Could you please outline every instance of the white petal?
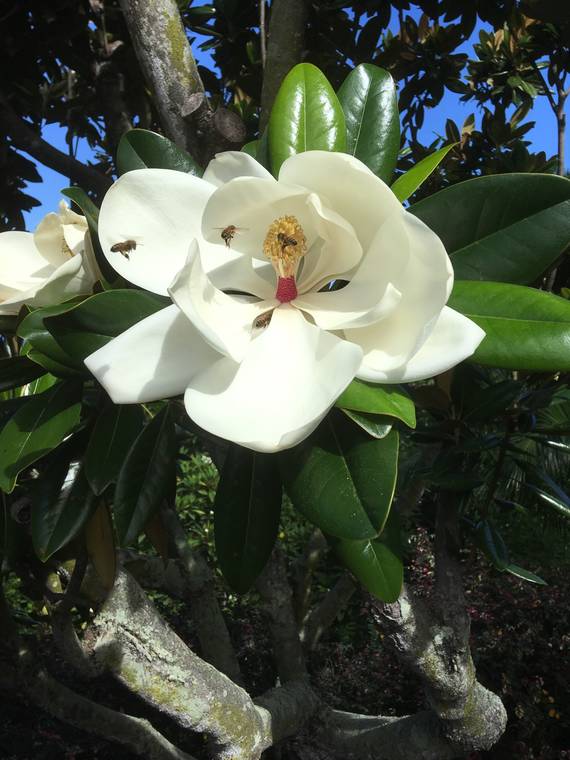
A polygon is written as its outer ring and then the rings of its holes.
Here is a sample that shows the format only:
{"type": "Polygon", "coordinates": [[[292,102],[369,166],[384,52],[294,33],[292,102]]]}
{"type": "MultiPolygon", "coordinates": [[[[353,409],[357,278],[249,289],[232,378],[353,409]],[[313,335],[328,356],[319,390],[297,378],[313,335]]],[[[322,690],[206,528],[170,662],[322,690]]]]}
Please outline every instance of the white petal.
{"type": "Polygon", "coordinates": [[[59,215],[54,213],[48,213],[41,221],[36,228],[33,234],[35,246],[45,261],[56,267],[64,263],[70,256],[64,236],[63,229],[59,215]]]}
{"type": "Polygon", "coordinates": [[[263,178],[264,179],[273,179],[272,175],[259,163],[251,156],[245,152],[237,151],[228,151],[216,154],[215,158],[209,163],[202,178],[217,187],[226,183],[233,179],[246,176],[263,178]]]}
{"type": "Polygon", "coordinates": [[[357,377],[370,381],[392,383],[417,381],[438,375],[456,365],[473,354],[485,336],[484,331],[470,319],[448,307],[444,307],[430,335],[417,353],[402,366],[386,372],[377,371],[367,365],[365,356],[357,377]]]}
{"type": "Polygon", "coordinates": [[[219,355],[208,346],[185,316],[175,305],[171,305],[136,324],[85,359],[85,364],[104,387],[115,403],[139,403],[153,401],[181,394],[194,374],[218,359],[219,355]]]}
{"type": "Polygon", "coordinates": [[[283,305],[275,310],[270,324],[251,344],[241,365],[225,357],[192,379],[185,395],[185,404],[189,415],[201,427],[221,437],[258,451],[274,452],[296,445],[314,430],[338,397],[352,380],[359,366],[362,354],[359,348],[315,327],[290,305],[283,305]]]}
{"type": "Polygon", "coordinates": [[[302,266],[298,279],[298,290],[303,293],[328,282],[333,278],[341,276],[354,268],[362,258],[362,248],[354,229],[344,218],[324,205],[319,197],[315,193],[311,193],[307,199],[307,203],[313,215],[313,225],[318,237],[316,243],[303,259],[302,266]]]}
{"type": "Polygon", "coordinates": [[[343,217],[352,225],[364,250],[368,247],[380,225],[392,214],[401,209],[401,204],[385,183],[377,177],[359,160],[347,154],[322,151],[308,151],[288,158],[282,165],[279,174],[279,182],[302,186],[318,194],[324,204],[343,217]]]}
{"type": "Polygon", "coordinates": [[[23,291],[14,293],[0,304],[0,313],[7,314],[17,313],[23,304],[34,307],[46,306],[59,303],[77,295],[91,292],[93,281],[84,270],[81,256],[73,256],[55,270],[52,266],[50,276],[35,283],[23,291]]]}
{"type": "Polygon", "coordinates": [[[212,185],[195,176],[177,171],[161,169],[141,169],[127,172],[112,186],[105,196],[101,207],[98,230],[103,251],[115,270],[132,283],[157,293],[165,295],[174,277],[185,263],[190,243],[197,238],[202,246],[200,229],[202,214],[207,201],[214,189],[212,185]],[[111,246],[129,240],[136,241],[136,249],[130,252],[128,259],[119,252],[110,251],[111,246]]]}
{"type": "Polygon", "coordinates": [[[308,249],[316,241],[316,234],[313,213],[307,202],[310,193],[303,188],[287,186],[277,182],[273,179],[262,179],[255,177],[241,177],[233,180],[221,186],[214,192],[206,206],[202,223],[203,237],[212,242],[220,241],[221,230],[230,225],[236,226],[238,230],[231,242],[231,249],[249,256],[264,260],[263,245],[269,225],[276,219],[285,215],[294,215],[301,225],[306,236],[308,249]]]}
{"type": "Polygon", "coordinates": [[[19,231],[0,232],[0,302],[14,294],[39,285],[54,271],[54,267],[48,263],[35,246],[33,234],[19,231]]]}
{"type": "Polygon", "coordinates": [[[401,367],[417,351],[429,335],[448,297],[453,278],[453,271],[445,249],[439,238],[424,224],[402,209],[381,226],[365,258],[366,263],[374,262],[380,272],[385,268],[385,275],[403,295],[394,313],[381,321],[366,327],[346,330],[346,338],[362,346],[367,364],[376,371],[385,372],[401,367]]]}
{"type": "Polygon", "coordinates": [[[277,300],[249,302],[227,295],[213,285],[203,270],[197,243],[193,242],[186,264],[176,277],[169,290],[172,299],[186,315],[207,342],[217,351],[238,361],[242,359],[251,339],[254,321],[257,317],[278,305],[277,300]]]}
{"type": "Polygon", "coordinates": [[[327,330],[334,330],[366,326],[386,317],[395,311],[403,296],[395,287],[388,283],[383,291],[379,292],[378,285],[370,280],[366,282],[351,282],[341,290],[335,291],[324,291],[304,294],[298,297],[292,302],[294,306],[310,314],[318,326],[327,330]]]}

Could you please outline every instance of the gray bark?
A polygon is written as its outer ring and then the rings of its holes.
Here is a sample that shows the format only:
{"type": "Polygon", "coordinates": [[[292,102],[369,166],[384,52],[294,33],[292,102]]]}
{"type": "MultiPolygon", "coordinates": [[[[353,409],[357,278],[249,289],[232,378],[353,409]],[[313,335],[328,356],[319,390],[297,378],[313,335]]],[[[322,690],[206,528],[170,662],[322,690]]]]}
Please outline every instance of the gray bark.
{"type": "Polygon", "coordinates": [[[162,619],[133,577],[124,570],[120,570],[114,587],[95,619],[88,634],[88,645],[94,659],[102,671],[109,671],[125,686],[152,707],[182,728],[204,733],[209,739],[212,750],[219,760],[257,760],[270,741],[264,731],[264,720],[246,692],[224,675],[195,655],[162,619]]]}
{"type": "Polygon", "coordinates": [[[264,605],[269,618],[269,625],[273,642],[274,655],[280,680],[284,682],[306,678],[307,673],[304,655],[294,615],[291,585],[288,581],[284,556],[281,549],[277,546],[257,582],[257,587],[264,601],[264,605]]]}
{"type": "Polygon", "coordinates": [[[262,87],[261,104],[260,131],[264,129],[267,124],[271,108],[279,87],[289,70],[302,60],[305,44],[305,30],[308,17],[308,5],[307,0],[273,0],[271,4],[268,34],[266,62],[262,87]]]}
{"type": "Polygon", "coordinates": [[[242,683],[242,677],[226,624],[215,593],[213,575],[206,561],[199,552],[192,550],[188,543],[187,536],[174,509],[163,509],[162,514],[163,522],[173,541],[180,561],[183,577],[183,598],[189,602],[192,617],[200,644],[202,656],[219,670],[237,683],[242,683]]]}
{"type": "Polygon", "coordinates": [[[333,624],[337,617],[346,607],[356,590],[357,586],[350,573],[344,573],[307,617],[300,633],[300,637],[306,650],[313,651],[317,646],[323,633],[333,624]]]}
{"type": "Polygon", "coordinates": [[[128,27],[135,52],[145,78],[154,96],[154,101],[163,129],[169,138],[192,155],[198,163],[205,164],[217,151],[239,146],[245,140],[245,130],[237,114],[222,108],[214,113],[208,102],[175,0],[119,0],[128,27]]]}

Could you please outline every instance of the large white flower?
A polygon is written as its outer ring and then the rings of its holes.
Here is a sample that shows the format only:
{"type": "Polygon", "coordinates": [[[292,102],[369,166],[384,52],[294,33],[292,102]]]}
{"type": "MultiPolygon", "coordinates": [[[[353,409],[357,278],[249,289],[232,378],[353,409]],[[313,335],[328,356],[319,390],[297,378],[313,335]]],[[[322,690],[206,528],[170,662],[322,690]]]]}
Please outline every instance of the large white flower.
{"type": "Polygon", "coordinates": [[[56,304],[76,295],[90,292],[98,275],[85,218],[70,210],[62,200],[58,213],[48,213],[33,232],[11,231],[0,233],[0,314],[17,314],[23,304],[36,307],[56,304]]]}
{"type": "Polygon", "coordinates": [[[206,430],[256,450],[272,452],[292,446],[310,434],[354,377],[380,383],[418,380],[438,374],[471,355],[485,334],[473,322],[445,306],[452,287],[453,271],[442,242],[422,221],[405,211],[389,188],[358,160],[346,154],[311,151],[288,158],[276,179],[246,153],[229,152],[218,155],[209,165],[202,179],[171,170],[145,169],[126,173],[107,193],[100,212],[99,231],[104,252],[120,274],[137,285],[172,297],[174,304],[137,324],[86,359],[86,364],[117,403],[144,402],[183,393],[189,417],[206,430]],[[127,239],[138,243],[128,259],[111,249],[127,239]]]}

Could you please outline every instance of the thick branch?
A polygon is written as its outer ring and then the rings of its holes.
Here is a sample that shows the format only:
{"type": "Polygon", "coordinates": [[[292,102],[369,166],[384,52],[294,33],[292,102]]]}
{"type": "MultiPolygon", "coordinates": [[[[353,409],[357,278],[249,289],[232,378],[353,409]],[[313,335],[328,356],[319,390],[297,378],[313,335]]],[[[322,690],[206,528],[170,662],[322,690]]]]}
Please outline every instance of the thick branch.
{"type": "Polygon", "coordinates": [[[309,610],[314,571],[328,546],[326,539],[320,529],[315,529],[305,547],[304,551],[294,563],[293,570],[294,585],[293,590],[295,614],[300,626],[303,622],[309,610]]]}
{"type": "Polygon", "coordinates": [[[197,657],[163,620],[135,580],[122,569],[118,574],[114,587],[94,621],[87,638],[94,659],[102,669],[110,671],[125,686],[148,704],[183,728],[205,733],[209,737],[212,750],[219,760],[258,760],[262,751],[270,742],[264,731],[264,723],[260,713],[246,692],[214,668],[197,657]]]}
{"type": "Polygon", "coordinates": [[[78,184],[86,190],[94,192],[98,197],[102,197],[111,184],[111,180],[96,169],[82,163],[71,156],[55,148],[38,135],[29,124],[18,116],[5,97],[0,94],[0,130],[10,137],[13,144],[17,149],[27,152],[35,159],[46,166],[68,177],[72,181],[78,184]]]}
{"type": "Polygon", "coordinates": [[[264,601],[269,618],[275,659],[280,680],[284,682],[304,678],[307,674],[302,647],[296,624],[293,608],[291,587],[288,580],[284,556],[280,548],[276,547],[266,567],[257,582],[257,587],[264,601]]]}
{"type": "Polygon", "coordinates": [[[305,30],[308,17],[308,5],[307,0],[273,0],[271,7],[268,35],[267,53],[261,97],[261,107],[260,130],[264,129],[267,123],[272,105],[278,90],[284,78],[291,68],[302,60],[305,46],[305,30]]]}
{"type": "Polygon", "coordinates": [[[226,624],[215,593],[213,575],[207,563],[200,553],[192,550],[188,543],[186,534],[176,512],[171,509],[166,509],[161,513],[166,528],[171,536],[181,563],[183,577],[184,599],[190,603],[191,613],[198,637],[203,657],[236,683],[242,683],[242,678],[239,666],[226,624]]]}
{"type": "Polygon", "coordinates": [[[152,92],[161,123],[166,135],[178,145],[189,151],[198,163],[204,164],[218,151],[243,142],[245,138],[245,130],[238,116],[227,109],[220,108],[214,113],[208,102],[175,0],[119,0],[141,69],[152,92]]]}

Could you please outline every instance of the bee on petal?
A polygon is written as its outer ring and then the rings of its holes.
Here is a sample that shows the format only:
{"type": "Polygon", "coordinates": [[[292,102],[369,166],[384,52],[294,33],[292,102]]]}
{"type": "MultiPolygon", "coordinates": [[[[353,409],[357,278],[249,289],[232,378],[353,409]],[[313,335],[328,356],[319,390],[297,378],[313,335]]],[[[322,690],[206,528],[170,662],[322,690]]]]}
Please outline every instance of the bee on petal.
{"type": "Polygon", "coordinates": [[[127,240],[118,242],[112,245],[110,249],[113,252],[118,252],[124,257],[128,260],[130,259],[129,253],[137,249],[137,242],[131,238],[127,240]]]}

